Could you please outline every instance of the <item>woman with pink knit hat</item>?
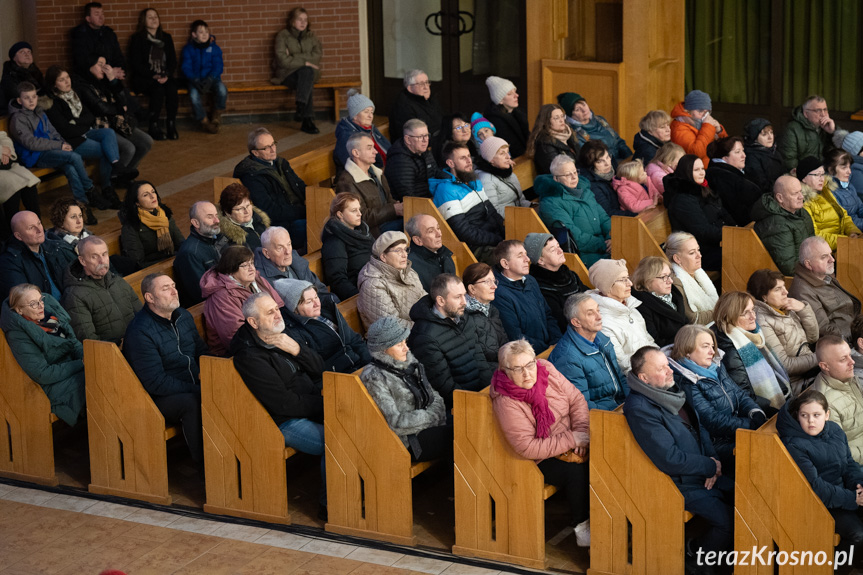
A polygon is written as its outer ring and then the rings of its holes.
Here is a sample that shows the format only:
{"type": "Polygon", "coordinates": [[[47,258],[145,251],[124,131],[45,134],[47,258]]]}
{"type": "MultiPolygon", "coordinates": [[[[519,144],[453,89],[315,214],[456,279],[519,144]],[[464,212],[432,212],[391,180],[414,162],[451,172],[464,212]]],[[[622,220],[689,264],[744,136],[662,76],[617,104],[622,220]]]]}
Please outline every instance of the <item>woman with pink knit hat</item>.
{"type": "Polygon", "coordinates": [[[491,101],[491,105],[486,109],[484,116],[496,127],[496,135],[506,141],[510,146],[510,154],[513,159],[525,154],[530,131],[526,112],[518,107],[519,99],[515,85],[510,80],[495,76],[491,76],[486,79],[486,84],[489,90],[491,101]]]}
{"type": "Polygon", "coordinates": [[[482,187],[490,201],[501,216],[505,218],[505,209],[506,205],[525,207],[529,207],[532,203],[524,197],[518,178],[513,172],[513,162],[510,156],[508,143],[500,137],[492,136],[485,139],[480,147],[480,156],[476,162],[476,174],[482,183],[482,187]]]}

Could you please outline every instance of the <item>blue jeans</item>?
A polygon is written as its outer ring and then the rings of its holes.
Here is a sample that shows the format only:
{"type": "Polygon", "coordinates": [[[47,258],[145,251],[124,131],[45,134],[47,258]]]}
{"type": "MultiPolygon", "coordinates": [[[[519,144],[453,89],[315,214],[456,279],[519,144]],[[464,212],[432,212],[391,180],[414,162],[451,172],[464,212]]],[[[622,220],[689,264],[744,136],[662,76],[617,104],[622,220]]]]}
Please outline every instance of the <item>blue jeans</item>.
{"type": "Polygon", "coordinates": [[[321,487],[319,493],[319,503],[323,506],[327,506],[324,442],[324,425],[302,418],[293,418],[282,423],[279,428],[285,438],[285,445],[293,448],[301,452],[313,455],[320,455],[321,487]]]}
{"type": "Polygon", "coordinates": [[[37,168],[57,168],[62,169],[68,181],[75,199],[85,204],[89,204],[86,193],[95,186],[87,174],[82,157],[78,153],[59,150],[50,150],[41,153],[39,158],[33,166],[37,168]]]}
{"type": "Polygon", "coordinates": [[[85,134],[86,140],[75,148],[75,152],[85,159],[100,160],[100,180],[103,187],[109,187],[113,163],[119,161],[119,151],[117,138],[114,130],[107,128],[101,129],[92,129],[85,134]]]}
{"type": "MultiPolygon", "coordinates": [[[[204,94],[195,86],[193,81],[190,81],[188,87],[189,97],[193,110],[195,120],[199,122],[206,118],[206,112],[203,106],[202,98],[204,94]]],[[[213,94],[214,100],[214,107],[218,110],[225,110],[228,92],[226,86],[218,79],[214,79],[210,85],[208,92],[213,94]]]]}

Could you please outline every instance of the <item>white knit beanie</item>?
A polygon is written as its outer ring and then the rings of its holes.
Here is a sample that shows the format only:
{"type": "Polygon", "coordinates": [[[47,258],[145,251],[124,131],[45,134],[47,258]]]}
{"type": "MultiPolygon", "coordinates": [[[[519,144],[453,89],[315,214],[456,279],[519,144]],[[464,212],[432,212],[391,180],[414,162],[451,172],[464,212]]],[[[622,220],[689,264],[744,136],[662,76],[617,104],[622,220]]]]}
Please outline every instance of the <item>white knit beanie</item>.
{"type": "Polygon", "coordinates": [[[513,82],[507,79],[495,76],[491,76],[486,79],[486,84],[489,90],[491,101],[496,105],[501,103],[501,102],[511,90],[517,89],[513,82]]]}
{"type": "Polygon", "coordinates": [[[480,146],[480,156],[486,161],[490,163],[501,147],[510,145],[503,139],[495,136],[486,138],[480,146]]]}

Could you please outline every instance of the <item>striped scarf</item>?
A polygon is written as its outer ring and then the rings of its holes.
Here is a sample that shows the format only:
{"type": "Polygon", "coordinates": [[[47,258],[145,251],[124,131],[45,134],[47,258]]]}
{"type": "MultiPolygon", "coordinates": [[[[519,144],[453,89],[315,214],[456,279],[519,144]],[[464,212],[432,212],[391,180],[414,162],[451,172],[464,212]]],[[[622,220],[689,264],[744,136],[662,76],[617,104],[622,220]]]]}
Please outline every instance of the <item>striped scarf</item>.
{"type": "Polygon", "coordinates": [[[781,408],[785,403],[790,385],[788,376],[781,364],[766,345],[760,326],[756,326],[756,330],[752,332],[734,326],[727,335],[731,340],[741,359],[753,390],[757,396],[768,400],[771,406],[777,409],[781,408]]]}

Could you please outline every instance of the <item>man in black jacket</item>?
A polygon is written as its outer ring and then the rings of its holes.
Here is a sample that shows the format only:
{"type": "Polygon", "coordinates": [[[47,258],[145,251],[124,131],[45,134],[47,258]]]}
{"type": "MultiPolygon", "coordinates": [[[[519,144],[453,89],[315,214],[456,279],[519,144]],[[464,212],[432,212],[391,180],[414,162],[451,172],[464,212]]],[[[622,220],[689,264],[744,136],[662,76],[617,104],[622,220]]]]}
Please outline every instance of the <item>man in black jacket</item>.
{"type": "Polygon", "coordinates": [[[405,225],[405,229],[412,242],[409,258],[422,283],[423,289],[429,291],[432,282],[440,273],[456,274],[456,270],[452,251],[443,245],[441,228],[434,217],[424,214],[419,214],[412,217],[405,225]]]}
{"type": "Polygon", "coordinates": [[[126,329],[123,348],[124,355],[143,386],[150,395],[168,424],[181,424],[184,437],[194,460],[199,463],[203,463],[203,438],[201,408],[199,359],[209,350],[200,336],[190,313],[180,306],[177,289],[173,280],[167,275],[155,273],[147,276],[142,280],[141,287],[145,305],[135,316],[126,329]]]}
{"type": "Polygon", "coordinates": [[[22,41],[12,45],[8,52],[9,60],[4,63],[0,88],[2,92],[0,100],[4,106],[0,109],[5,114],[8,102],[12,102],[18,97],[17,86],[22,82],[29,82],[35,85],[40,95],[44,93],[44,80],[42,72],[34,62],[32,47],[29,43],[22,41]]]}
{"type": "Polygon", "coordinates": [[[452,394],[455,389],[477,391],[488,385],[497,366],[487,362],[477,339],[476,328],[470,315],[465,314],[466,303],[464,285],[456,275],[442,274],[435,278],[430,287],[429,294],[420,299],[411,309],[410,318],[415,322],[407,342],[409,347],[425,368],[431,384],[442,396],[448,409],[452,407],[452,394]]]}
{"type": "MultiPolygon", "coordinates": [[[[270,226],[260,235],[261,247],[255,248],[255,267],[264,279],[272,285],[279,279],[297,279],[311,283],[317,290],[319,294],[327,294],[330,289],[311,271],[308,261],[300,255],[293,247],[291,237],[288,231],[280,226],[270,226]]],[[[332,295],[334,303],[338,303],[336,296],[332,295]]]]}
{"type": "Polygon", "coordinates": [[[222,248],[228,244],[228,239],[221,233],[217,207],[209,201],[199,201],[192,205],[189,214],[191,227],[189,236],[184,240],[177,252],[173,266],[182,302],[187,308],[203,301],[199,282],[204,273],[218,262],[222,248]]]}
{"type": "Polygon", "coordinates": [[[100,55],[105,57],[108,65],[112,67],[118,80],[125,80],[125,73],[126,63],[116,35],[112,28],[104,25],[105,19],[102,3],[97,2],[90,2],[84,6],[84,22],[72,29],[71,34],[71,43],[73,64],[75,72],[84,76],[90,66],[88,62],[91,55],[100,55]]]}
{"type": "Polygon", "coordinates": [[[421,120],[432,130],[436,130],[432,134],[432,143],[437,143],[443,115],[441,108],[435,99],[431,97],[430,83],[427,74],[421,70],[414,69],[407,72],[404,78],[404,89],[398,94],[389,114],[390,137],[392,142],[401,139],[403,127],[408,120],[415,119],[421,120]]]}
{"type": "Polygon", "coordinates": [[[524,246],[531,263],[528,273],[537,280],[541,291],[553,315],[556,319],[561,332],[565,332],[569,323],[564,313],[564,304],[570,295],[587,291],[587,287],[575,272],[569,269],[565,262],[565,255],[557,240],[550,233],[530,233],[525,237],[524,246]]]}
{"type": "Polygon", "coordinates": [[[247,144],[249,155],[235,167],[233,177],[240,179],[243,185],[249,190],[252,203],[270,217],[271,224],[287,228],[300,250],[305,250],[306,236],[305,184],[293,170],[287,160],[278,156],[276,143],[271,133],[266,128],[260,127],[249,133],[247,144]]]}
{"type": "Polygon", "coordinates": [[[403,201],[404,196],[424,197],[431,198],[432,194],[429,188],[429,179],[445,177],[445,173],[440,170],[430,148],[430,139],[429,129],[425,122],[419,119],[411,119],[404,124],[404,137],[394,141],[387,154],[387,159],[384,174],[390,185],[391,194],[396,201],[403,201]]]}
{"type": "Polygon", "coordinates": [[[38,215],[30,211],[21,211],[12,216],[11,225],[13,236],[7,242],[5,251],[0,256],[0,300],[7,298],[11,288],[19,284],[28,283],[38,286],[42,292],[52,294],[59,302],[64,286],[64,276],[66,268],[74,261],[76,256],[74,251],[66,249],[61,240],[46,239],[42,224],[38,215]]]}

